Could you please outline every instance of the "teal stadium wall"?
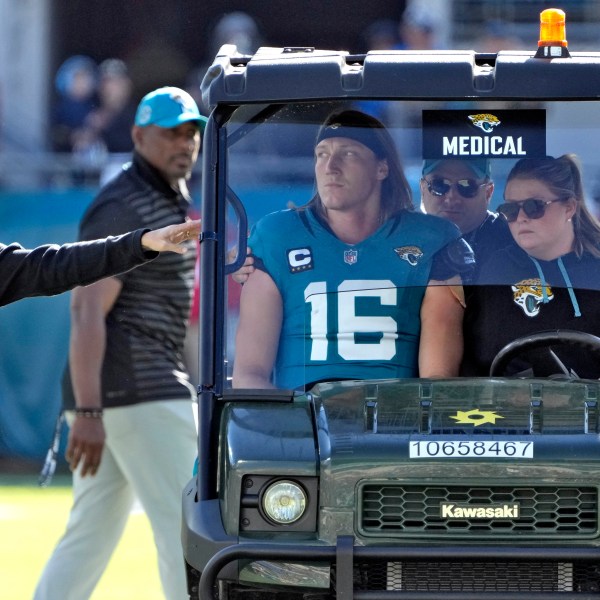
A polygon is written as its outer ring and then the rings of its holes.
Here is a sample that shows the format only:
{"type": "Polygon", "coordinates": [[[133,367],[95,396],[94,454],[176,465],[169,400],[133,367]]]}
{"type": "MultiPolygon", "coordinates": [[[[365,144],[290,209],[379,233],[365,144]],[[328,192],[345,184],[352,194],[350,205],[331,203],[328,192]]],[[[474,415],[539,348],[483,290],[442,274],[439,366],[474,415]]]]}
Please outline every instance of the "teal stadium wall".
{"type": "MultiPolygon", "coordinates": [[[[60,409],[60,380],[66,361],[69,331],[69,293],[57,296],[26,299],[0,308],[0,457],[17,457],[34,460],[42,460],[52,439],[55,421],[60,409]]],[[[0,193],[0,207],[1,239],[3,243],[17,242],[28,248],[47,243],[63,243],[76,240],[79,221],[95,192],[86,188],[61,192],[0,193]]]]}

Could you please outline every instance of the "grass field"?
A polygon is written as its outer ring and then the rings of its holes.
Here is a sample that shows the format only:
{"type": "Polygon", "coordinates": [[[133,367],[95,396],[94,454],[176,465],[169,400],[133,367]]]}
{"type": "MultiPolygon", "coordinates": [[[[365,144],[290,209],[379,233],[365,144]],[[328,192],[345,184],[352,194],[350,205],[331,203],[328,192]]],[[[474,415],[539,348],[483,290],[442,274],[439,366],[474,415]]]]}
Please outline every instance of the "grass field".
{"type": "MultiPolygon", "coordinates": [[[[71,503],[70,477],[58,476],[48,488],[38,488],[36,475],[0,475],[0,581],[2,585],[0,596],[3,600],[30,600],[39,576],[56,543],[64,530],[71,503]]],[[[93,595],[90,600],[164,600],[159,581],[155,549],[149,524],[146,515],[140,511],[133,511],[123,537],[93,595]]]]}

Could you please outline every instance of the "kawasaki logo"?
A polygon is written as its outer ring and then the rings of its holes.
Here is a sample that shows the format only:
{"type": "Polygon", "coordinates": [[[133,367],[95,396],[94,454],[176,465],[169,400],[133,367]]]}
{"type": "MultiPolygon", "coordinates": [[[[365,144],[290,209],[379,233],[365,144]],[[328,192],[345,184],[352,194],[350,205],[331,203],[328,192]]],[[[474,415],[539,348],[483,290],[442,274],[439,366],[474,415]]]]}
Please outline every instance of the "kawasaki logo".
{"type": "Polygon", "coordinates": [[[464,519],[468,518],[477,519],[517,519],[520,515],[520,508],[518,504],[508,505],[509,504],[497,505],[459,505],[452,503],[442,503],[440,506],[440,514],[442,518],[453,519],[464,519]]]}

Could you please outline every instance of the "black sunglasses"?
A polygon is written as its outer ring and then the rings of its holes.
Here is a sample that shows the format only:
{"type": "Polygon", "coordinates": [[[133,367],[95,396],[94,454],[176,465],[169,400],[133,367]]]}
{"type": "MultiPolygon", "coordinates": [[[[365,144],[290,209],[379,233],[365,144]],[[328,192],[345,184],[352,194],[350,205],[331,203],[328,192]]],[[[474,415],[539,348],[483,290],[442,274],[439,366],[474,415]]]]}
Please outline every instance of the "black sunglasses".
{"type": "Polygon", "coordinates": [[[539,219],[543,217],[545,213],[547,205],[560,201],[562,199],[544,200],[533,198],[529,198],[522,201],[518,201],[506,202],[498,206],[497,211],[510,223],[514,222],[517,218],[520,211],[522,209],[527,217],[533,219],[539,219]]]}
{"type": "Polygon", "coordinates": [[[479,191],[479,189],[487,184],[487,182],[482,183],[478,183],[474,180],[470,179],[462,179],[455,182],[439,177],[434,177],[430,180],[424,179],[426,183],[428,190],[432,195],[440,197],[448,194],[453,186],[454,186],[459,195],[465,198],[472,198],[476,196],[479,191]]]}

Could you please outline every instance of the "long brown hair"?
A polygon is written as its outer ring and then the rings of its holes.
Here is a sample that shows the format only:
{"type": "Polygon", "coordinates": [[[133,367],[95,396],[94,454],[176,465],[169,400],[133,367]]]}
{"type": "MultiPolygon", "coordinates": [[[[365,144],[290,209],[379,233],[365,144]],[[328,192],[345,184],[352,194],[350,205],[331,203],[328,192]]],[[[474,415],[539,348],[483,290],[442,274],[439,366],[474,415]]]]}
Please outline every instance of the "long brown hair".
{"type": "MultiPolygon", "coordinates": [[[[412,199],[412,191],[404,173],[394,141],[385,127],[378,119],[357,110],[344,110],[340,112],[337,111],[329,115],[321,127],[316,139],[316,143],[327,137],[325,133],[328,128],[333,127],[340,131],[339,136],[344,137],[344,132],[355,131],[349,136],[365,143],[376,155],[379,160],[386,160],[388,167],[388,177],[383,180],[381,189],[382,221],[386,220],[403,210],[414,210],[412,199]]],[[[324,213],[322,202],[317,191],[306,207],[315,207],[320,214],[324,213]]]]}
{"type": "Polygon", "coordinates": [[[572,218],[574,230],[575,244],[574,250],[579,257],[586,251],[595,256],[600,258],[600,223],[590,212],[585,203],[580,162],[576,154],[566,154],[557,158],[551,157],[521,159],[512,168],[507,177],[507,183],[514,179],[534,179],[543,183],[563,201],[574,199],[576,204],[575,212],[572,218]]]}

